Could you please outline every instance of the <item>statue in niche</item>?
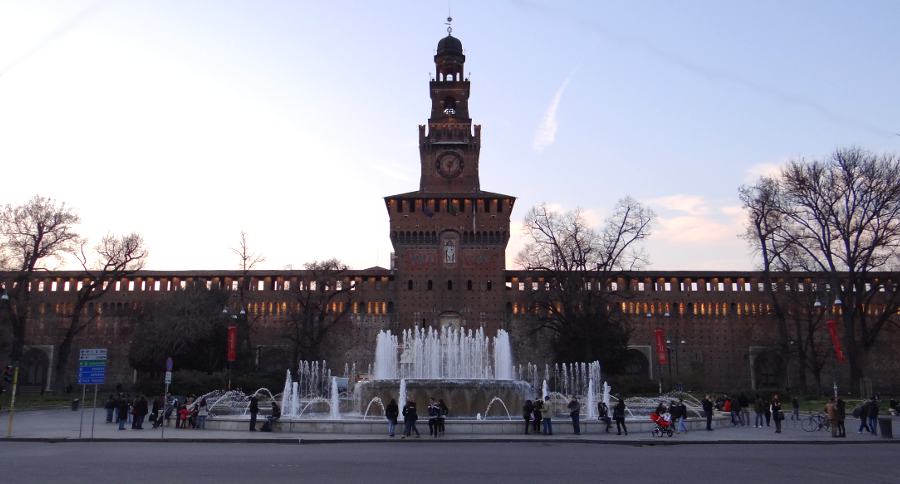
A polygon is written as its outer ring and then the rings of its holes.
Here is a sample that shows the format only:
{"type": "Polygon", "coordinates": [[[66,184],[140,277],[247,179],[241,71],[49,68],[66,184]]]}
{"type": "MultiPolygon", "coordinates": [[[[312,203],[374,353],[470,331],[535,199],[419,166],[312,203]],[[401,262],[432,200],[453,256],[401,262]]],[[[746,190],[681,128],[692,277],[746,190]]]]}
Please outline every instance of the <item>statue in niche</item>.
{"type": "Polygon", "coordinates": [[[449,239],[445,241],[444,251],[445,255],[445,264],[456,264],[456,244],[454,239],[449,239]]]}

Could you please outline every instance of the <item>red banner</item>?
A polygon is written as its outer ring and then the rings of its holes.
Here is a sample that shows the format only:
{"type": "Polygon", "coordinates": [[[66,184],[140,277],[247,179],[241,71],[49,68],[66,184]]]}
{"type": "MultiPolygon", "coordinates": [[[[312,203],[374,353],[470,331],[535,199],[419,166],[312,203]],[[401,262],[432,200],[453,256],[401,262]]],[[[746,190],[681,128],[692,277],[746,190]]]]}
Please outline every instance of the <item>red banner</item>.
{"type": "Polygon", "coordinates": [[[228,327],[227,340],[227,361],[232,362],[236,361],[237,353],[237,326],[232,325],[228,327]]]}
{"type": "Polygon", "coordinates": [[[837,331],[836,324],[836,320],[828,320],[826,324],[831,337],[835,353],[836,360],[841,363],[845,362],[845,356],[841,346],[840,340],[837,331]]]}
{"type": "Polygon", "coordinates": [[[665,340],[662,328],[654,330],[656,341],[656,351],[659,364],[662,365],[667,364],[667,357],[665,340]]]}

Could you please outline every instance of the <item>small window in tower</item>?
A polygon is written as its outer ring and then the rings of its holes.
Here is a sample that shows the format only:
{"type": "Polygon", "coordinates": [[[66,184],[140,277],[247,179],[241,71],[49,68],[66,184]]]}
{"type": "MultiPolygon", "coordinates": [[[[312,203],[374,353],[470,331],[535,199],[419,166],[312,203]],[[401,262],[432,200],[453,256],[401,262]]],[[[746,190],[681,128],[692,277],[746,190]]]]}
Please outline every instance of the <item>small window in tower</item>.
{"type": "Polygon", "coordinates": [[[413,290],[413,282],[412,280],[408,280],[407,287],[409,291],[413,290]]]}
{"type": "Polygon", "coordinates": [[[449,291],[453,289],[453,284],[452,280],[448,280],[447,283],[447,290],[449,291]]]}
{"type": "Polygon", "coordinates": [[[492,281],[488,280],[490,281],[487,281],[486,288],[488,291],[492,290],[492,281]]]}
{"type": "Polygon", "coordinates": [[[472,280],[468,280],[467,283],[467,290],[471,291],[473,288],[473,284],[472,280]]]}
{"type": "Polygon", "coordinates": [[[433,284],[432,280],[428,280],[427,283],[427,290],[429,290],[429,291],[433,289],[433,284]]]}

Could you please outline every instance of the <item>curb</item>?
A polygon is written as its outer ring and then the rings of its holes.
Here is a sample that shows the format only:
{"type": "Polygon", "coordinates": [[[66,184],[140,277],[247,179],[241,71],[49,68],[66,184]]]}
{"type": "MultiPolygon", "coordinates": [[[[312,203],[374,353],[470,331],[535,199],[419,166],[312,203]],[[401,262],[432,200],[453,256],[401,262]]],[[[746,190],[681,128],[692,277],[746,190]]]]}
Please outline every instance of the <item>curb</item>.
{"type": "Polygon", "coordinates": [[[415,442],[427,445],[436,444],[465,443],[501,443],[505,444],[528,443],[548,443],[610,445],[618,445],[639,447],[650,446],[705,445],[860,445],[883,444],[900,444],[900,439],[883,439],[868,441],[838,441],[824,440],[802,441],[781,440],[771,441],[749,440],[690,441],[668,440],[598,440],[563,438],[559,439],[520,439],[498,438],[469,439],[465,438],[436,440],[424,439],[400,439],[366,438],[354,439],[346,438],[328,439],[306,438],[261,438],[255,439],[195,438],[171,438],[161,439],[139,438],[53,438],[33,437],[11,438],[0,438],[0,442],[51,443],[112,443],[116,442],[139,443],[200,443],[223,444],[280,444],[297,445],[395,443],[399,445],[411,445],[415,442]]]}

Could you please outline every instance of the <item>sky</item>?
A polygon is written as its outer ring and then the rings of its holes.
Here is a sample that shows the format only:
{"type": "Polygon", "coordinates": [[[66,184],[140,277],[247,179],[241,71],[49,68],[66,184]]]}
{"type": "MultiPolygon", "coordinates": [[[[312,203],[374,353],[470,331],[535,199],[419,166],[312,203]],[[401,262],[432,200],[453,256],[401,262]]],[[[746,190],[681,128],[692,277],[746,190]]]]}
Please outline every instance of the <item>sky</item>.
{"type": "MultiPolygon", "coordinates": [[[[389,265],[388,217],[382,197],[418,189],[417,127],[429,116],[428,82],[437,43],[445,34],[448,1],[82,0],[0,1],[0,203],[20,204],[37,193],[75,206],[82,220],[78,230],[89,239],[135,231],[143,234],[150,254],[146,267],[154,270],[233,269],[239,264],[232,251],[245,230],[252,250],[267,257],[260,269],[299,268],[307,262],[336,256],[354,268],[389,265]]],[[[598,226],[620,197],[629,195],[653,208],[659,217],[646,244],[653,270],[753,270],[757,265],[744,239],[738,188],[794,158],[822,158],[840,146],[858,145],[875,152],[900,152],[900,28],[900,1],[833,1],[506,1],[452,0],[453,34],[463,42],[472,89],[469,112],[482,127],[481,188],[517,196],[508,255],[508,268],[524,242],[519,229],[529,207],[543,202],[564,211],[579,208],[598,226]]]]}

